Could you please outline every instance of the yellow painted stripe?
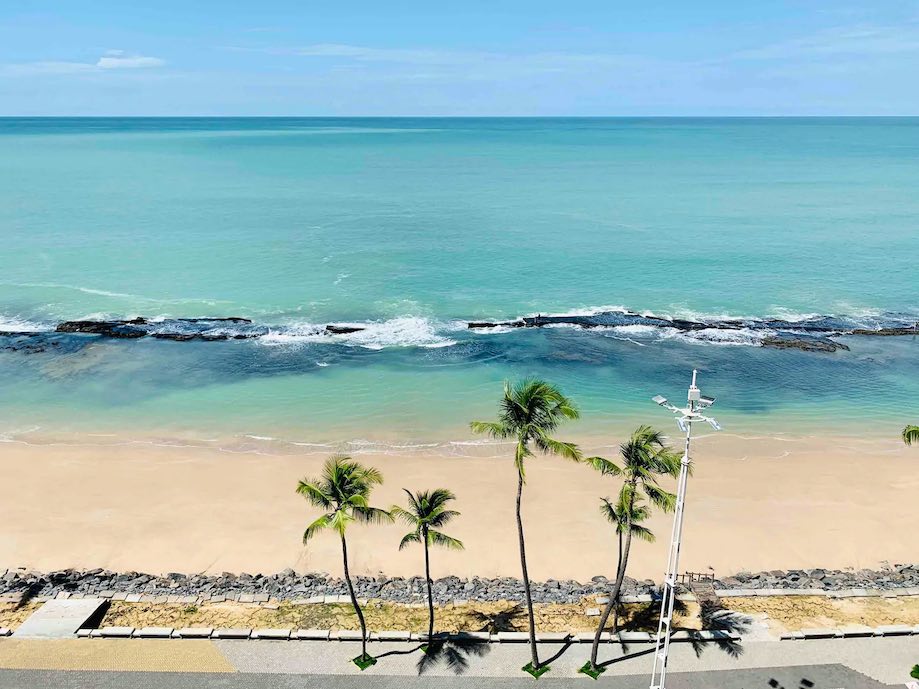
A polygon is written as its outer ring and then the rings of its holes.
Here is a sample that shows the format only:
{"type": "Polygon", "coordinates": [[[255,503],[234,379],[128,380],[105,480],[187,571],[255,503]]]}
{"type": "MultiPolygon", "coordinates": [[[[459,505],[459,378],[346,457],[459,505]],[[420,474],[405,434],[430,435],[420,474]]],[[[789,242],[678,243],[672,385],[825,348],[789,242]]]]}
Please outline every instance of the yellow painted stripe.
{"type": "Polygon", "coordinates": [[[209,640],[66,639],[62,640],[27,640],[11,639],[0,639],[0,669],[15,669],[180,672],[235,672],[235,669],[209,640]]]}

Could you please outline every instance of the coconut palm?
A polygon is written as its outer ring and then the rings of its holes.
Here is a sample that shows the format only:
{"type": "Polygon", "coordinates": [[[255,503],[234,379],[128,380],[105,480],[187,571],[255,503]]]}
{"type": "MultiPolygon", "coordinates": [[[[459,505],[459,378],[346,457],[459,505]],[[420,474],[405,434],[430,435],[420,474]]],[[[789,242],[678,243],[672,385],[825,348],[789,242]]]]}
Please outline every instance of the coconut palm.
{"type": "MultiPolygon", "coordinates": [[[[634,537],[649,543],[654,542],[656,536],[646,527],[639,522],[645,521],[651,514],[650,508],[643,504],[644,500],[640,495],[634,495],[634,491],[629,484],[623,484],[615,504],[607,498],[602,498],[600,510],[604,517],[611,523],[615,525],[618,539],[618,553],[616,569],[617,573],[622,568],[624,534],[628,531],[634,537]]],[[[618,631],[618,620],[620,605],[615,605],[613,615],[613,629],[618,631]]]]}
{"type": "Polygon", "coordinates": [[[355,593],[349,570],[346,534],[347,527],[351,522],[378,523],[393,519],[387,511],[369,506],[369,495],[373,487],[384,482],[381,473],[374,468],[366,467],[344,455],[333,455],[325,463],[321,477],[309,480],[301,480],[295,490],[313,505],[327,511],[307,527],[303,536],[303,543],[307,544],[320,531],[331,529],[338,533],[341,542],[343,562],[343,570],[351,601],[359,621],[361,630],[362,650],[361,656],[353,661],[363,670],[377,661],[367,654],[366,642],[367,636],[366,623],[355,593]]]}
{"type": "Polygon", "coordinates": [[[658,476],[667,475],[675,478],[679,475],[681,458],[666,445],[663,433],[643,425],[634,431],[628,441],[621,445],[620,452],[623,463],[621,468],[612,461],[599,457],[592,457],[587,462],[606,475],[621,475],[625,480],[624,488],[626,503],[622,512],[624,519],[623,530],[624,540],[615,583],[601,617],[594,639],[590,661],[584,668],[594,673],[598,672],[597,659],[600,636],[614,607],[618,606],[622,586],[627,568],[632,538],[635,534],[632,529],[632,518],[638,498],[643,494],[652,505],[664,511],[671,511],[675,504],[675,496],[658,486],[658,476]]]}
{"type": "Polygon", "coordinates": [[[450,549],[460,550],[464,547],[461,541],[448,536],[439,530],[454,518],[460,516],[458,512],[447,509],[447,503],[455,499],[454,493],[446,489],[438,489],[416,493],[403,489],[408,497],[408,510],[396,505],[391,508],[390,514],[411,526],[412,530],[403,537],[399,545],[400,550],[413,543],[421,543],[424,547],[425,573],[429,613],[428,642],[434,637],[434,611],[429,549],[432,544],[450,549]]]}
{"type": "Polygon", "coordinates": [[[525,379],[513,385],[505,381],[503,397],[499,404],[498,420],[493,422],[473,421],[470,425],[473,432],[485,434],[497,439],[515,439],[514,461],[517,473],[516,516],[522,577],[528,614],[531,661],[524,669],[537,677],[547,671],[549,667],[541,667],[538,656],[535,637],[535,624],[530,583],[527,570],[524,532],[521,511],[522,492],[525,481],[525,460],[538,452],[548,455],[554,455],[577,461],[581,460],[581,454],[576,445],[555,439],[552,434],[562,422],[579,418],[579,414],[574,404],[553,385],[538,379],[525,379]]]}
{"type": "Polygon", "coordinates": [[[910,445],[915,442],[919,444],[919,426],[913,425],[907,425],[902,432],[902,438],[905,444],[910,445]]]}

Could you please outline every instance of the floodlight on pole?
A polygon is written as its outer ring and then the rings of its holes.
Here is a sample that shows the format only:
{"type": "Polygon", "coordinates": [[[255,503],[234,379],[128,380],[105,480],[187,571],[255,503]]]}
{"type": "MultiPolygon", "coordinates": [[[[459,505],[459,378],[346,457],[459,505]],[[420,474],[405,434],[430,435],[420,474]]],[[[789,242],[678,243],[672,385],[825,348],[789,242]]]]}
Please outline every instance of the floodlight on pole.
{"type": "Polygon", "coordinates": [[[721,426],[713,419],[699,412],[715,403],[715,398],[702,396],[696,384],[697,371],[693,370],[692,381],[688,391],[687,406],[682,408],[669,403],[667,399],[660,395],[653,397],[652,401],[678,415],[676,420],[679,427],[685,434],[685,447],[681,462],[671,543],[668,558],[668,566],[662,589],[661,609],[658,628],[650,689],[665,689],[665,684],[674,610],[683,519],[686,491],[690,462],[690,445],[693,422],[706,422],[716,431],[721,430],[721,426]]]}

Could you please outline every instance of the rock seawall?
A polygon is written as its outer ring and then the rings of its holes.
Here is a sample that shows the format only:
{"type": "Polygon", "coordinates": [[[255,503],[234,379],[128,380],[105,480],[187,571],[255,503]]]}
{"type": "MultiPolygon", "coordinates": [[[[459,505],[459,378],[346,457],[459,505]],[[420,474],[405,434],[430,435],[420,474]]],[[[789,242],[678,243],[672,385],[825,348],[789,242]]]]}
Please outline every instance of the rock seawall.
{"type": "MultiPolygon", "coordinates": [[[[223,596],[236,599],[241,595],[261,595],[282,600],[331,595],[347,595],[344,580],[322,573],[299,574],[290,569],[274,574],[225,573],[214,575],[169,573],[161,576],[134,572],[117,573],[101,569],[87,570],[65,570],[43,573],[20,569],[9,569],[0,576],[0,594],[24,592],[31,596],[54,596],[61,592],[94,595],[118,593],[160,596],[223,596]]],[[[879,570],[835,570],[823,569],[777,570],[755,573],[744,572],[714,579],[714,589],[823,589],[828,591],[861,588],[881,591],[909,587],[919,587],[919,564],[902,564],[879,570]]],[[[484,601],[523,600],[523,583],[515,578],[462,578],[449,576],[434,580],[433,590],[436,603],[447,603],[458,599],[484,601]]],[[[422,602],[426,596],[423,577],[355,577],[354,582],[357,595],[362,598],[380,599],[398,603],[422,602]]],[[[550,580],[532,583],[534,601],[542,603],[576,603],[586,597],[608,593],[613,583],[602,576],[596,576],[588,584],[569,580],[550,580]]],[[[631,596],[655,592],[658,586],[651,580],[637,581],[627,577],[623,594],[631,596]]]]}

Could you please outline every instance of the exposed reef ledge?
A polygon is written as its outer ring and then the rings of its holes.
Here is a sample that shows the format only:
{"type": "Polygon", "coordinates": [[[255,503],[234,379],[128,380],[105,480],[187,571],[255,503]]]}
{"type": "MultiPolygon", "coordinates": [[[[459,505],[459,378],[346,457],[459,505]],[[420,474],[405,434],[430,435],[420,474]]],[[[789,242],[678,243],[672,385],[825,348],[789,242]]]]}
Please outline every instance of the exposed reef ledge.
{"type": "MultiPolygon", "coordinates": [[[[763,318],[697,320],[661,317],[623,310],[613,310],[581,315],[528,316],[506,321],[471,321],[464,324],[468,330],[483,330],[499,328],[536,328],[567,326],[585,329],[631,327],[676,331],[702,339],[718,339],[717,332],[736,333],[763,347],[828,353],[850,349],[838,337],[886,336],[919,336],[919,325],[910,314],[887,314],[875,317],[815,316],[795,321],[763,318]]],[[[150,319],[138,317],[124,320],[77,320],[60,322],[52,331],[0,331],[6,349],[38,352],[47,349],[44,344],[26,345],[24,341],[41,339],[50,334],[79,334],[121,339],[151,338],[178,341],[211,341],[256,339],[267,335],[285,332],[285,326],[271,327],[240,317],[150,319]]],[[[333,324],[312,326],[311,335],[346,336],[366,330],[373,324],[333,324]]],[[[303,327],[298,325],[297,334],[303,334],[303,327]]]]}

